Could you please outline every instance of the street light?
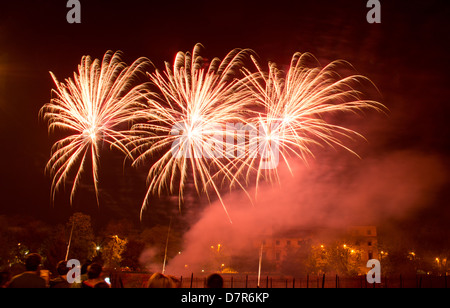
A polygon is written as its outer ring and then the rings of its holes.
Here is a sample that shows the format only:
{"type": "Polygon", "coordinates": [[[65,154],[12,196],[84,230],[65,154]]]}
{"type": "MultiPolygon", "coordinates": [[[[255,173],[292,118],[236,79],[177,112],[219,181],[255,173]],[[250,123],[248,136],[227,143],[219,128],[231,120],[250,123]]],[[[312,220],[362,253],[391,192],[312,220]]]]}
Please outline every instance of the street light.
{"type": "Polygon", "coordinates": [[[411,260],[415,260],[415,257],[416,255],[414,251],[412,251],[408,253],[408,258],[411,260]]]}
{"type": "Polygon", "coordinates": [[[438,270],[440,273],[441,267],[440,258],[438,257],[436,257],[435,260],[437,264],[438,270]]]}

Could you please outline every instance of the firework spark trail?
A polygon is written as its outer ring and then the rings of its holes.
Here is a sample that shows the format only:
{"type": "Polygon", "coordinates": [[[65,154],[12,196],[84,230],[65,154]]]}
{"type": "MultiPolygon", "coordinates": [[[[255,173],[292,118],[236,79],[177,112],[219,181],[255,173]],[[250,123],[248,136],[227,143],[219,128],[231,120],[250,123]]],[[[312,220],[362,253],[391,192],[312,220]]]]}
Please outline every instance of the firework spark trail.
{"type": "Polygon", "coordinates": [[[98,177],[99,151],[102,143],[105,142],[116,147],[128,155],[131,154],[121,142],[128,137],[126,131],[122,132],[116,129],[122,124],[131,121],[134,117],[133,112],[140,104],[138,99],[140,91],[145,87],[141,84],[133,88],[133,83],[140,73],[144,74],[150,64],[146,58],[139,58],[130,67],[121,61],[121,53],[108,51],[101,61],[98,59],[92,60],[90,56],[84,56],[78,68],[78,74],[74,72],[73,78],[66,79],[64,83],[59,81],[51,71],[50,73],[57,88],[51,91],[55,95],[48,104],[44,105],[40,111],[40,116],[47,122],[49,134],[55,131],[67,132],[71,135],[56,141],[52,148],[52,155],[46,166],[46,170],[52,177],[51,195],[53,202],[58,188],[66,183],[72,172],[75,172],[70,198],[71,204],[89,154],[91,158],[95,193],[98,204],[98,177]]]}
{"type": "Polygon", "coordinates": [[[228,215],[226,208],[222,201],[217,183],[219,178],[236,182],[233,173],[227,167],[229,159],[223,154],[227,140],[224,129],[228,123],[242,122],[248,102],[248,92],[240,90],[242,83],[234,77],[241,67],[246,50],[233,49],[223,60],[214,58],[208,65],[200,55],[201,45],[197,44],[194,48],[192,54],[180,52],[176,55],[172,69],[167,62],[164,73],[157,71],[149,75],[151,81],[161,94],[151,91],[145,96],[148,102],[147,108],[140,111],[138,116],[147,118],[147,123],[134,125],[133,129],[139,137],[128,144],[133,154],[137,153],[134,165],[144,162],[156,156],[157,160],[148,170],[148,188],[140,213],[146,208],[150,194],[154,193],[161,194],[166,188],[171,193],[178,192],[181,207],[186,182],[191,179],[197,192],[204,191],[209,199],[208,190],[212,189],[218,197],[228,215]]]}
{"type": "Polygon", "coordinates": [[[312,144],[320,145],[339,146],[357,155],[341,141],[341,138],[363,137],[353,130],[326,122],[322,117],[339,112],[359,112],[365,109],[373,109],[379,111],[385,110],[384,105],[372,100],[365,100],[360,98],[363,93],[357,90],[357,86],[368,83],[374,86],[366,77],[359,75],[353,75],[346,77],[341,77],[338,73],[339,68],[352,68],[350,64],[344,61],[334,61],[323,68],[317,67],[317,60],[309,53],[294,53],[288,71],[285,73],[278,69],[275,63],[269,63],[269,72],[265,73],[254,57],[251,57],[256,67],[256,72],[252,73],[249,69],[244,68],[245,82],[254,99],[254,103],[265,111],[257,111],[255,116],[248,119],[248,124],[253,126],[259,133],[248,140],[246,146],[246,159],[236,171],[236,179],[240,175],[249,178],[252,173],[256,172],[256,190],[259,180],[263,177],[270,181],[278,179],[276,166],[280,160],[284,161],[289,169],[288,157],[292,154],[306,162],[307,157],[314,156],[311,150],[312,144]],[[312,62],[316,63],[315,68],[307,65],[312,62]]]}

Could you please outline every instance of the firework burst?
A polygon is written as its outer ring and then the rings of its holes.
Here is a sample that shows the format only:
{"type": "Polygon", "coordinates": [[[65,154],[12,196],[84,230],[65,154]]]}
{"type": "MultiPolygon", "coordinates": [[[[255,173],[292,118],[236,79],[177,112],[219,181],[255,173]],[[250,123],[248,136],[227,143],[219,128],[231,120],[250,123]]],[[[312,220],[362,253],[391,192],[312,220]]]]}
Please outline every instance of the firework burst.
{"type": "Polygon", "coordinates": [[[99,151],[104,143],[114,146],[128,155],[129,153],[122,141],[128,138],[127,133],[118,130],[121,124],[131,121],[134,117],[133,112],[138,106],[139,94],[144,85],[132,86],[139,73],[145,73],[147,67],[150,63],[146,58],[140,58],[128,67],[121,59],[121,53],[108,51],[101,60],[97,59],[93,60],[90,56],[84,56],[78,68],[78,74],[74,73],[73,79],[69,78],[63,82],[59,82],[55,75],[50,72],[52,78],[56,86],[52,91],[52,100],[41,108],[40,115],[47,123],[49,133],[60,131],[69,135],[53,143],[51,159],[47,163],[46,170],[52,177],[51,196],[54,201],[56,191],[69,180],[73,182],[70,197],[71,204],[85,166],[90,156],[95,194],[98,202],[98,179],[99,151]]]}
{"type": "Polygon", "coordinates": [[[355,131],[326,121],[326,117],[338,112],[360,112],[366,109],[374,109],[380,112],[384,109],[383,105],[373,100],[361,99],[363,93],[358,89],[364,84],[374,85],[366,77],[359,75],[352,75],[342,78],[338,73],[339,69],[353,69],[349,63],[344,61],[335,61],[322,68],[318,66],[317,60],[310,53],[294,53],[287,73],[278,69],[275,63],[269,63],[269,71],[265,73],[254,57],[252,59],[256,69],[256,73],[244,68],[245,82],[256,106],[253,116],[248,119],[248,124],[254,127],[258,134],[249,139],[246,146],[247,152],[245,161],[241,163],[235,174],[243,175],[247,178],[256,171],[256,188],[262,176],[269,181],[278,180],[277,167],[280,161],[284,162],[289,169],[288,156],[296,156],[306,162],[308,157],[313,156],[311,145],[321,145],[338,146],[356,154],[341,141],[346,138],[363,137],[355,131]]]}
{"type": "Polygon", "coordinates": [[[311,54],[295,53],[286,72],[278,69],[275,63],[269,63],[268,71],[264,70],[249,50],[233,49],[221,60],[217,58],[208,61],[200,55],[203,46],[197,43],[192,52],[178,52],[172,65],[166,62],[165,70],[148,73],[151,62],[144,58],[139,58],[130,67],[122,62],[119,53],[107,52],[102,61],[84,56],[76,74],[62,83],[51,73],[56,88],[52,91],[54,98],[40,110],[40,115],[48,124],[49,133],[57,131],[68,134],[53,145],[51,157],[46,167],[52,178],[51,196],[54,201],[56,191],[69,180],[73,181],[70,199],[71,203],[86,164],[91,163],[95,194],[98,202],[98,178],[99,152],[104,143],[120,150],[133,160],[133,165],[150,164],[147,176],[148,187],[141,209],[141,218],[152,194],[178,193],[180,208],[187,185],[192,184],[198,194],[204,192],[209,199],[212,191],[217,197],[230,218],[221,196],[221,189],[237,186],[248,194],[245,187],[256,177],[256,191],[260,180],[278,181],[277,165],[281,161],[289,167],[289,156],[295,156],[306,162],[308,157],[313,156],[313,145],[339,146],[355,154],[344,142],[346,138],[363,137],[354,130],[328,122],[329,115],[339,112],[360,112],[367,109],[383,111],[385,106],[375,101],[363,99],[363,93],[358,89],[368,84],[374,86],[366,77],[359,75],[340,76],[339,71],[353,69],[346,61],[335,61],[322,68],[311,54]],[[138,77],[146,73],[150,82],[135,85],[138,77]],[[247,58],[256,69],[250,70],[243,65],[247,58]]]}
{"type": "Polygon", "coordinates": [[[214,191],[221,202],[219,181],[235,179],[227,166],[230,160],[225,153],[227,146],[227,138],[225,128],[228,123],[242,122],[248,102],[248,92],[240,90],[243,84],[234,76],[239,72],[246,50],[233,49],[223,60],[215,58],[208,64],[200,55],[201,45],[197,43],[192,52],[177,52],[172,69],[168,62],[164,72],[156,71],[148,76],[156,89],[148,92],[145,96],[148,104],[146,108],[140,111],[137,116],[148,119],[145,124],[136,124],[133,128],[137,138],[130,142],[131,152],[136,155],[135,165],[158,157],[149,169],[148,176],[148,190],[143,203],[141,213],[146,206],[151,193],[161,194],[165,189],[172,193],[178,193],[181,206],[185,185],[191,180],[198,193],[203,192],[209,197],[209,191],[214,191]]]}

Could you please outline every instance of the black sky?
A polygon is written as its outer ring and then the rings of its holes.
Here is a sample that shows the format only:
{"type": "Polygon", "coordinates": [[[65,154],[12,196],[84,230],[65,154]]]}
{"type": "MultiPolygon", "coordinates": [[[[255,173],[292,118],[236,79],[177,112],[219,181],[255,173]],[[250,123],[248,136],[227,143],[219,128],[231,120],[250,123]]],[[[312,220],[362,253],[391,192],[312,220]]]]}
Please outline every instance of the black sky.
{"type": "MultiPolygon", "coordinates": [[[[352,63],[360,73],[370,78],[378,87],[382,95],[381,100],[390,110],[388,117],[368,120],[362,131],[370,142],[370,146],[363,148],[363,156],[376,156],[395,151],[416,151],[438,156],[448,168],[449,144],[449,55],[450,5],[444,1],[382,1],[382,24],[368,24],[366,20],[366,1],[331,0],[327,1],[308,0],[263,2],[169,1],[119,1],[81,0],[81,24],[68,24],[66,20],[67,9],[65,0],[52,1],[16,0],[1,2],[0,7],[0,130],[1,158],[0,214],[25,214],[55,221],[71,212],[66,196],[62,195],[53,208],[50,202],[50,180],[44,173],[45,164],[50,154],[52,139],[48,137],[45,124],[38,119],[38,111],[50,98],[50,92],[53,86],[48,72],[52,70],[60,80],[72,75],[83,55],[102,57],[106,50],[122,50],[128,63],[142,56],[148,57],[158,68],[162,68],[164,61],[171,61],[177,51],[189,51],[198,41],[204,45],[206,55],[222,57],[230,50],[237,47],[254,49],[263,61],[273,61],[286,65],[295,51],[311,52],[324,64],[337,59],[344,59],[352,63]]],[[[122,166],[112,167],[117,160],[111,156],[105,162],[103,194],[106,206],[97,209],[92,193],[86,188],[84,199],[80,198],[76,206],[85,210],[92,208],[95,215],[116,217],[138,213],[145,186],[143,179],[132,170],[125,171],[128,177],[122,175],[122,166]],[[123,203],[136,197],[138,202],[124,207],[123,203]]],[[[417,211],[411,222],[423,217],[431,225],[445,226],[450,217],[448,185],[445,185],[427,208],[417,211]]]]}

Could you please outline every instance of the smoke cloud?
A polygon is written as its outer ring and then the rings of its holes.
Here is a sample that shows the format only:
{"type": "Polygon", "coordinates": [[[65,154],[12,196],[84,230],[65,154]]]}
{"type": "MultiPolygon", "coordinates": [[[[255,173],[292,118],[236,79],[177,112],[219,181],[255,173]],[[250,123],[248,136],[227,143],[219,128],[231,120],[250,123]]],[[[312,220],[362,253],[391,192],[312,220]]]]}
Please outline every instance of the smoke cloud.
{"type": "MultiPolygon", "coordinates": [[[[446,178],[441,157],[410,151],[399,151],[380,157],[372,157],[361,159],[347,155],[335,155],[313,161],[307,166],[302,162],[294,161],[290,163],[292,175],[285,166],[279,165],[280,183],[260,185],[255,201],[251,202],[243,192],[231,193],[223,199],[233,223],[230,223],[220,203],[216,202],[205,209],[198,220],[184,236],[184,247],[182,253],[168,263],[168,272],[181,273],[189,264],[189,271],[198,272],[211,256],[211,246],[221,243],[230,255],[244,255],[265,237],[274,233],[278,234],[294,229],[307,230],[317,228],[344,228],[351,225],[379,225],[391,218],[400,219],[415,210],[425,206],[433,201],[433,197],[445,182],[446,178]]],[[[249,193],[255,195],[255,190],[250,188],[249,193]]]]}

